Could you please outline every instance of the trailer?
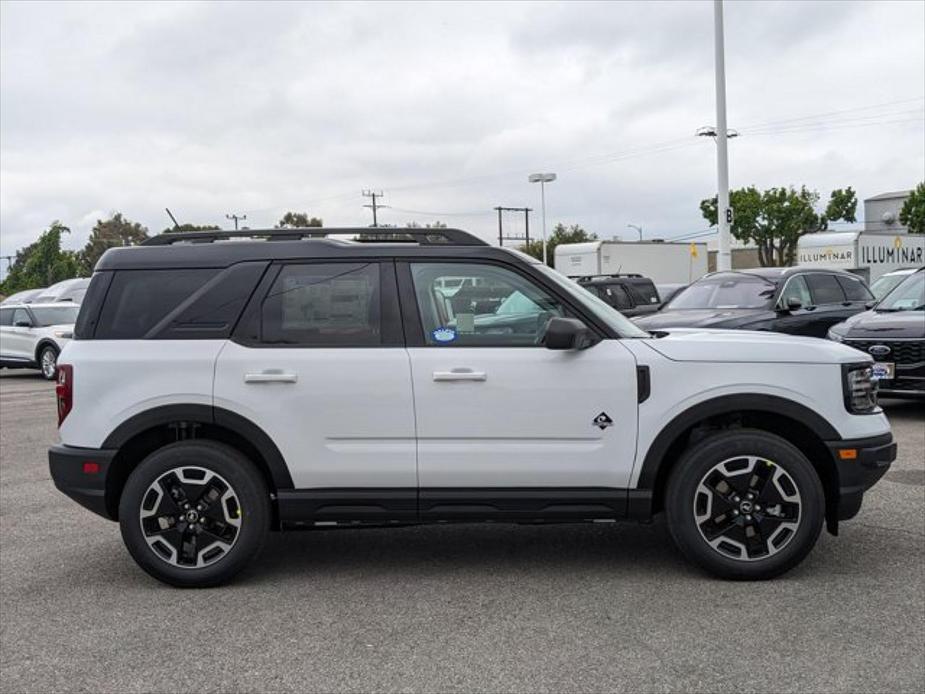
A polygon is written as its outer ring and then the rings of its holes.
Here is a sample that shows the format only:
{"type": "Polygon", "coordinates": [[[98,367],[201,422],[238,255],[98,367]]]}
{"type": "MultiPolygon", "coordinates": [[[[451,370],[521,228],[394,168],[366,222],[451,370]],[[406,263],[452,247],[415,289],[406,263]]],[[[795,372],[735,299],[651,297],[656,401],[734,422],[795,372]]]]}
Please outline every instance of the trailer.
{"type": "Polygon", "coordinates": [[[576,244],[561,244],[556,247],[554,265],[556,270],[571,278],[632,273],[642,275],[657,283],[680,283],[687,284],[706,274],[708,270],[708,253],[706,243],[646,241],[636,242],[608,241],[596,241],[576,244]]]}
{"type": "Polygon", "coordinates": [[[925,266],[925,234],[889,234],[858,231],[843,232],[820,232],[803,235],[798,241],[796,265],[802,266],[844,269],[862,277],[869,283],[894,269],[925,266]]]}

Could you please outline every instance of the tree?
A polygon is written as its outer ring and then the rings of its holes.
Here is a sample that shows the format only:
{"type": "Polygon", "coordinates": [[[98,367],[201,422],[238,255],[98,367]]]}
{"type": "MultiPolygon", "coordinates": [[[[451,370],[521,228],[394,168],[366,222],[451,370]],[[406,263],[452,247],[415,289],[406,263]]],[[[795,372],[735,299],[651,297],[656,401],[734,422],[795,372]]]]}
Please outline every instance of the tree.
{"type": "Polygon", "coordinates": [[[7,277],[0,287],[0,291],[7,295],[17,291],[45,287],[60,281],[78,276],[78,260],[74,252],[61,249],[61,236],[71,230],[58,221],[53,221],[47,230],[42,233],[37,241],[16,252],[16,257],[7,277]]]}
{"type": "Polygon", "coordinates": [[[115,212],[109,220],[98,220],[92,230],[88,242],[80,254],[81,272],[86,275],[91,274],[96,264],[105,251],[109,248],[130,245],[136,245],[148,238],[148,229],[140,224],[124,218],[120,212],[115,212]]]}
{"type": "Polygon", "coordinates": [[[905,225],[910,233],[925,234],[925,181],[917,185],[904,203],[899,215],[900,222],[905,225]]]}
{"type": "MultiPolygon", "coordinates": [[[[833,191],[824,214],[817,214],[815,207],[819,200],[819,193],[802,186],[799,191],[791,187],[772,188],[762,192],[752,186],[730,192],[730,205],[735,212],[730,233],[739,241],[756,244],[761,266],[792,265],[799,239],[802,235],[827,229],[829,222],[839,220],[854,222],[857,203],[854,191],[850,188],[833,191]]],[[[717,197],[700,201],[700,209],[705,219],[712,225],[717,224],[717,197]]]]}
{"type": "Polygon", "coordinates": [[[315,217],[309,217],[308,212],[296,212],[288,211],[277,223],[275,228],[294,228],[319,227],[323,227],[323,219],[315,217]]]}
{"type": "MultiPolygon", "coordinates": [[[[551,268],[554,264],[555,250],[558,244],[587,242],[597,240],[596,234],[589,233],[576,223],[568,227],[559,222],[554,228],[547,240],[547,263],[551,268]]],[[[541,239],[530,241],[519,249],[539,260],[543,259],[543,244],[541,239]]]]}
{"type": "Polygon", "coordinates": [[[191,232],[201,231],[218,230],[221,228],[216,225],[197,225],[189,223],[185,223],[172,227],[166,228],[160,233],[168,233],[191,232]]]}

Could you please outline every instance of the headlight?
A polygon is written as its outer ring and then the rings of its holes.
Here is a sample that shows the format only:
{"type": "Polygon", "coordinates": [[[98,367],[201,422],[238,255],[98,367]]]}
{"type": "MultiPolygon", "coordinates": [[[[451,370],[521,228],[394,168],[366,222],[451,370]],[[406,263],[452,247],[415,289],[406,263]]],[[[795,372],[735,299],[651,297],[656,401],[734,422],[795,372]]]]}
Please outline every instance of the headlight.
{"type": "Polygon", "coordinates": [[[844,334],[837,333],[830,329],[827,333],[827,338],[834,341],[839,342],[843,342],[844,338],[844,334]]]}
{"type": "Polygon", "coordinates": [[[873,377],[873,370],[871,364],[852,364],[843,366],[843,382],[845,406],[848,411],[855,414],[865,414],[874,412],[878,410],[877,395],[877,382],[873,377]]]}

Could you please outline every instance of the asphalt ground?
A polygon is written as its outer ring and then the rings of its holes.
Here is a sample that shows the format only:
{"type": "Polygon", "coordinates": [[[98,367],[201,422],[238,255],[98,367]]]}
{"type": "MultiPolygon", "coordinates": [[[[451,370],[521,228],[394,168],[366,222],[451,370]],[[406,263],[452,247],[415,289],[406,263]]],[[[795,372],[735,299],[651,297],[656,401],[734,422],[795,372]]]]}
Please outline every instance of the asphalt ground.
{"type": "Polygon", "coordinates": [[[780,579],[759,584],[714,581],[686,563],[674,549],[663,523],[559,526],[463,525],[273,534],[257,564],[227,587],[187,592],[160,585],[137,568],[123,547],[117,526],[84,510],[55,490],[49,476],[45,448],[57,440],[52,387],[30,372],[2,372],[0,379],[0,692],[273,691],[358,692],[398,691],[617,692],[699,691],[925,692],[925,407],[920,403],[884,402],[899,443],[899,460],[867,497],[859,517],[842,525],[839,538],[824,533],[807,561],[780,579]]]}

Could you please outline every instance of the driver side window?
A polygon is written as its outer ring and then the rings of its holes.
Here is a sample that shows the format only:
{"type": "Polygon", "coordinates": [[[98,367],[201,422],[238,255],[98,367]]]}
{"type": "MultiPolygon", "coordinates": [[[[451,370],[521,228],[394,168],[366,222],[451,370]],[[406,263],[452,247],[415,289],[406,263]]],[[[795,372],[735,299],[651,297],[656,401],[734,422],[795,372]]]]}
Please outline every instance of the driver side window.
{"type": "Polygon", "coordinates": [[[565,312],[559,301],[531,281],[512,271],[493,265],[473,263],[411,263],[411,271],[426,344],[437,346],[534,346],[540,344],[550,318],[564,316],[565,312]]]}
{"type": "Polygon", "coordinates": [[[780,297],[778,304],[781,308],[786,308],[790,299],[795,298],[799,300],[804,307],[813,305],[812,298],[806,282],[803,276],[797,275],[789,279],[780,297]]]}

